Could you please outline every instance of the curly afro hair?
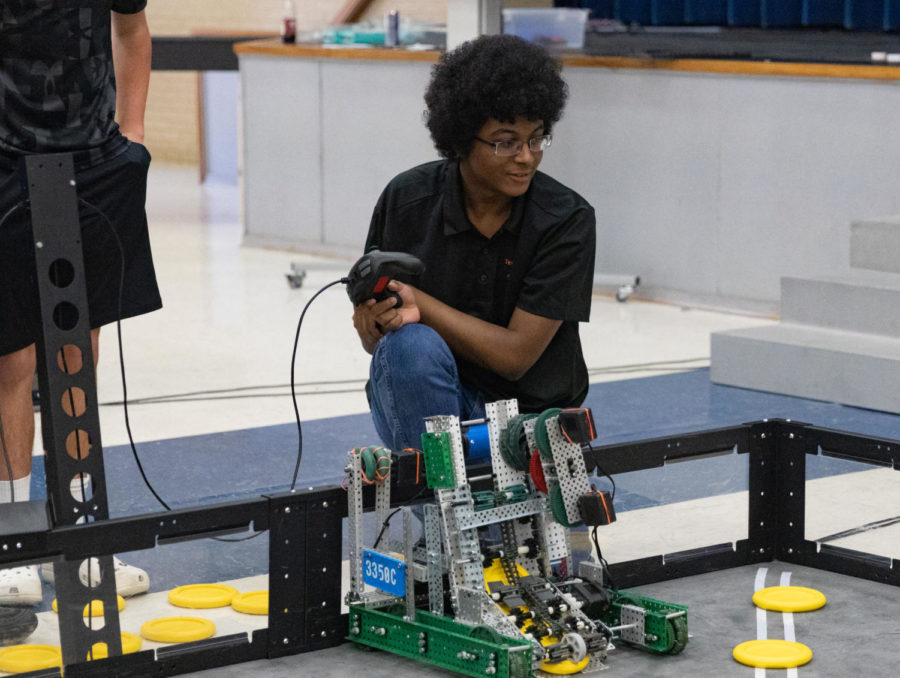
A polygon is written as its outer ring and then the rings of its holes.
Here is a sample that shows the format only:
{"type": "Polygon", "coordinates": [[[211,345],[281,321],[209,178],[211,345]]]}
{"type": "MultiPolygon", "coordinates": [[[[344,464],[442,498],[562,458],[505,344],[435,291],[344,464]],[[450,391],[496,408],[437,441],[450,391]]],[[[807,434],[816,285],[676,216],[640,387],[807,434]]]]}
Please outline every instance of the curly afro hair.
{"type": "Polygon", "coordinates": [[[519,117],[544,123],[545,133],[550,133],[552,126],[560,118],[568,93],[567,85],[560,75],[561,65],[543,48],[513,35],[489,35],[474,39],[443,55],[433,68],[431,80],[425,94],[425,120],[436,148],[444,158],[466,157],[474,144],[474,137],[489,119],[512,123],[519,117]]]}

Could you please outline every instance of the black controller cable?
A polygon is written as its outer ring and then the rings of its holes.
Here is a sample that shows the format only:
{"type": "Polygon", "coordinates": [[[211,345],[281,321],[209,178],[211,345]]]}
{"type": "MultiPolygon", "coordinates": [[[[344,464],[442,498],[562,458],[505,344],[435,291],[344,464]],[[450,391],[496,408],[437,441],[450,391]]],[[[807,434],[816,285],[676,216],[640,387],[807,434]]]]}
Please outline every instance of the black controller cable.
{"type": "MultiPolygon", "coordinates": [[[[119,283],[116,327],[121,378],[123,394],[122,402],[125,424],[131,451],[141,476],[146,486],[159,503],[168,511],[174,510],[162,498],[153,487],[146,474],[136,448],[131,430],[128,406],[127,387],[125,368],[121,322],[125,276],[125,259],[124,248],[118,233],[106,214],[97,207],[83,199],[79,198],[79,202],[93,211],[101,217],[108,227],[116,242],[120,255],[120,278],[119,283]]],[[[246,536],[232,539],[221,537],[210,537],[210,539],[221,542],[233,543],[245,541],[259,536],[266,531],[259,531],[246,536]]]]}
{"type": "Polygon", "coordinates": [[[162,498],[153,487],[148,478],[138,455],[131,430],[128,406],[127,386],[125,370],[121,324],[121,320],[125,279],[125,256],[124,247],[118,233],[107,215],[96,206],[83,199],[79,198],[79,202],[99,215],[108,227],[118,247],[120,258],[119,284],[118,289],[116,329],[118,344],[118,350],[123,397],[123,408],[125,425],[131,450],[141,476],[146,486],[159,503],[168,511],[173,510],[162,498]]]}
{"type": "MultiPolygon", "coordinates": [[[[148,477],[136,449],[130,423],[121,323],[121,319],[125,278],[125,253],[120,237],[108,216],[100,209],[82,198],[78,198],[79,203],[96,213],[105,222],[117,245],[120,257],[120,265],[116,329],[123,396],[122,401],[125,425],[131,451],[145,485],[160,505],[168,511],[173,509],[156,491],[148,477]]],[[[298,451],[290,489],[294,490],[296,483],[302,456],[302,427],[297,400],[294,375],[300,331],[305,315],[313,300],[329,288],[335,285],[349,282],[349,278],[343,277],[320,288],[307,302],[300,316],[296,330],[291,363],[291,392],[298,432],[298,451]]],[[[0,420],[0,443],[3,449],[3,456],[9,479],[11,494],[15,500],[12,479],[11,461],[6,447],[5,434],[0,420]]],[[[0,219],[0,228],[14,212],[28,205],[29,201],[25,199],[13,206],[0,219]]],[[[213,537],[216,541],[231,542],[243,541],[256,537],[264,532],[257,533],[238,539],[227,539],[219,537],[213,537]]],[[[83,475],[81,479],[83,493],[85,489],[83,475]]],[[[70,394],[70,405],[75,408],[70,394]]],[[[80,457],[80,440],[77,441],[80,457]]]]}
{"type": "MultiPolygon", "coordinates": [[[[0,448],[2,448],[3,457],[10,489],[10,496],[11,502],[15,503],[15,488],[13,480],[13,474],[10,456],[7,447],[5,433],[2,421],[2,412],[0,412],[0,448]]],[[[28,205],[28,199],[23,199],[11,207],[0,219],[0,227],[1,229],[8,219],[18,210],[28,205]]]]}
{"type": "Polygon", "coordinates": [[[292,353],[290,372],[290,382],[292,402],[295,415],[298,433],[298,448],[295,466],[290,487],[290,491],[294,491],[298,475],[302,456],[303,441],[302,427],[297,398],[295,384],[295,367],[300,335],[301,326],[308,309],[312,303],[318,296],[331,287],[341,283],[345,284],[349,282],[349,278],[343,277],[323,286],[307,301],[299,317],[295,335],[292,353]]]}
{"type": "Polygon", "coordinates": [[[400,511],[411,504],[423,494],[428,488],[427,483],[413,496],[391,512],[382,523],[381,529],[374,542],[372,549],[377,549],[380,542],[387,528],[389,527],[391,519],[400,511]]]}
{"type": "MultiPolygon", "coordinates": [[[[130,425],[122,339],[121,328],[121,314],[125,272],[124,267],[124,249],[118,234],[106,214],[95,206],[80,198],[80,202],[100,215],[108,226],[115,239],[120,252],[120,279],[118,301],[117,335],[120,367],[123,391],[123,406],[127,434],[132,452],[142,478],[145,484],[157,500],[166,510],[171,511],[171,507],[160,497],[148,479],[135,447],[130,425]]],[[[295,488],[302,456],[302,427],[296,395],[294,374],[301,327],[307,311],[314,300],[325,291],[335,285],[350,282],[346,276],[324,285],[309,299],[303,309],[299,318],[294,341],[291,364],[291,389],[292,399],[298,431],[298,450],[290,488],[291,492],[295,488]]],[[[231,542],[242,541],[256,537],[263,532],[258,532],[252,535],[238,539],[229,539],[214,537],[217,541],[231,542]]]]}

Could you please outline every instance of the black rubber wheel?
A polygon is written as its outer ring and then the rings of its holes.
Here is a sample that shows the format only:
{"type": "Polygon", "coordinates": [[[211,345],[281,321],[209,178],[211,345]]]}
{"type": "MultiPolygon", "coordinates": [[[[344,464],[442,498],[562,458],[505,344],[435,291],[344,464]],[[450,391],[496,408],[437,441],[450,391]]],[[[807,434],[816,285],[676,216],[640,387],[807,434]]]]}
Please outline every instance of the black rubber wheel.
{"type": "Polygon", "coordinates": [[[38,618],[32,609],[28,608],[6,607],[0,607],[0,646],[20,644],[34,632],[38,624],[38,618]]]}

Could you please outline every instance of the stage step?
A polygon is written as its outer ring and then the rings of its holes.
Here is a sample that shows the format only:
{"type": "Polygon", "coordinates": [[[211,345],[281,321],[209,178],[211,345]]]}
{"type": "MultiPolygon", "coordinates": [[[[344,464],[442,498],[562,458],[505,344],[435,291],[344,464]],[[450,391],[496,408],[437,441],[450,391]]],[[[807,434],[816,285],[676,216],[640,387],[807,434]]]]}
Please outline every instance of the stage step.
{"type": "Polygon", "coordinates": [[[789,323],[714,333],[711,338],[711,380],[715,383],[833,402],[896,413],[900,410],[900,339],[835,329],[789,323]]]}
{"type": "Polygon", "coordinates": [[[900,273],[900,216],[874,219],[854,222],[851,225],[850,262],[852,267],[890,272],[895,273],[900,273]]]}
{"type": "Polygon", "coordinates": [[[868,279],[808,279],[787,277],[781,279],[781,320],[785,323],[805,325],[900,338],[900,276],[881,275],[868,279]]]}

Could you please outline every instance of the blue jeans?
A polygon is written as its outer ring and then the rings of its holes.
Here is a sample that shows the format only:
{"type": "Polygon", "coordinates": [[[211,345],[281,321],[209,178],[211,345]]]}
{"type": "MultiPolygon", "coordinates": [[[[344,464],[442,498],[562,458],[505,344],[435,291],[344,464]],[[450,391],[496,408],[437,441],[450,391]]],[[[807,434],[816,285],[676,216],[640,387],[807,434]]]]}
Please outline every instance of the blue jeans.
{"type": "Polygon", "coordinates": [[[454,415],[463,420],[484,418],[484,401],[482,395],[460,383],[455,359],[444,340],[430,327],[420,324],[410,324],[386,335],[379,341],[371,361],[368,391],[370,406],[375,427],[384,445],[393,450],[409,448],[421,449],[421,434],[425,432],[424,418],[437,415],[454,415]]]}

